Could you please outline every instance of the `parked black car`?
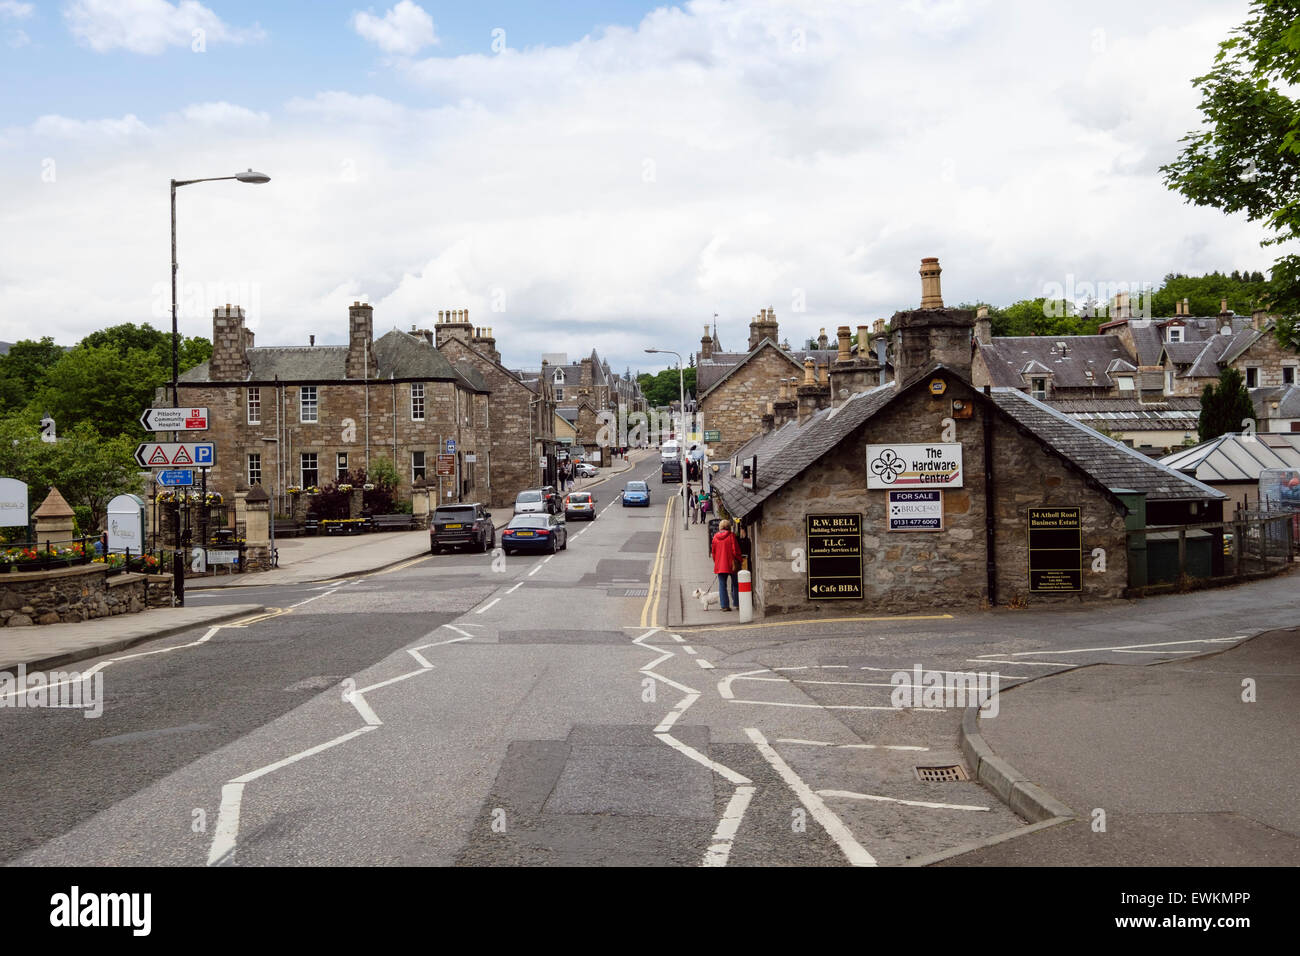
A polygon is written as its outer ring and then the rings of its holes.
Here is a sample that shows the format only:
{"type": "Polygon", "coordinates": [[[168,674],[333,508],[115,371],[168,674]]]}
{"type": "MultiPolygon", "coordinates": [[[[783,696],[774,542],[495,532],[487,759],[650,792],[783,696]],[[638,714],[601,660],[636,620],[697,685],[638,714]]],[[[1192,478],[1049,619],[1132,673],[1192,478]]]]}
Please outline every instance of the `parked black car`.
{"type": "Polygon", "coordinates": [[[496,546],[496,534],[491,515],[481,503],[446,505],[437,507],[430,519],[430,552],[437,555],[443,549],[468,546],[479,552],[484,552],[496,546]]]}
{"type": "Polygon", "coordinates": [[[553,554],[558,550],[567,550],[567,530],[563,520],[552,514],[517,514],[502,532],[502,547],[507,555],[511,555],[517,551],[540,551],[553,554]]]}
{"type": "Polygon", "coordinates": [[[682,469],[680,460],[673,459],[671,460],[663,460],[661,464],[661,483],[682,483],[682,469]]]}

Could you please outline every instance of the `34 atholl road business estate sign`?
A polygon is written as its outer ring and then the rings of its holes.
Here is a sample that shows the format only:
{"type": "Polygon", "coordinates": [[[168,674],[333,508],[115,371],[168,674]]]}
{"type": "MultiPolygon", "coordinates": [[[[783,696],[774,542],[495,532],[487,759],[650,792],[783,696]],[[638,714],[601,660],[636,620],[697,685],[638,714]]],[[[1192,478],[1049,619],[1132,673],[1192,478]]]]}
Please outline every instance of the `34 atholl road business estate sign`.
{"type": "Polygon", "coordinates": [[[1029,584],[1031,592],[1082,591],[1082,532],[1081,509],[1077,507],[1032,507],[1027,509],[1027,525],[1029,560],[1029,584]]]}
{"type": "Polygon", "coordinates": [[[862,582],[862,515],[858,513],[843,514],[811,514],[806,516],[807,585],[809,600],[861,599],[863,595],[862,582]]]}

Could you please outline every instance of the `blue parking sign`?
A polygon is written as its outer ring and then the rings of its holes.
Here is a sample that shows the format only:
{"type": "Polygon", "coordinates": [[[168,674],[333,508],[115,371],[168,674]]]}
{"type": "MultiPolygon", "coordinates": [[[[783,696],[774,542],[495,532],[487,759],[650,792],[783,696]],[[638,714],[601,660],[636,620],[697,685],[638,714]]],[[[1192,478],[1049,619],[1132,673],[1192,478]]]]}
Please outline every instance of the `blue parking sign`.
{"type": "Polygon", "coordinates": [[[445,444],[446,453],[450,454],[456,452],[456,443],[455,439],[446,439],[445,444]]]}

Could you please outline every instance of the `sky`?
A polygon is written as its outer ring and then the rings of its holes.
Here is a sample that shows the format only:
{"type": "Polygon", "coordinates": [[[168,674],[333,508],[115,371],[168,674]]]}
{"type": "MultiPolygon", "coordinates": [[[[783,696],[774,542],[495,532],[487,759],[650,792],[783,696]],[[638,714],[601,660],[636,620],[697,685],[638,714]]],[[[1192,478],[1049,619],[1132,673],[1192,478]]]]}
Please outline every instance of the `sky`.
{"type": "Polygon", "coordinates": [[[1157,283],[1168,273],[1266,269],[1278,250],[1259,248],[1260,226],[1187,204],[1163,185],[1160,170],[1200,121],[1192,78],[1210,70],[1218,42],[1246,17],[1246,0],[1098,0],[1088,5],[1050,0],[696,0],[671,7],[617,0],[378,4],[137,0],[0,1],[0,341],[52,335],[60,345],[121,321],[170,325],[168,180],[226,176],[251,168],[272,176],[267,185],[206,181],[177,191],[181,332],[209,336],[214,306],[243,304],[259,345],[344,344],[351,301],[373,304],[376,332],[432,326],[440,309],[468,309],[472,324],[492,328],[507,365],[537,368],[543,352],[600,353],[616,370],[665,368],[647,346],[692,352],[715,315],[723,346],[743,349],[751,317],[770,306],[791,344],[919,305],[921,257],[941,258],[945,301],[1004,304],[1061,289],[1157,283]]]}

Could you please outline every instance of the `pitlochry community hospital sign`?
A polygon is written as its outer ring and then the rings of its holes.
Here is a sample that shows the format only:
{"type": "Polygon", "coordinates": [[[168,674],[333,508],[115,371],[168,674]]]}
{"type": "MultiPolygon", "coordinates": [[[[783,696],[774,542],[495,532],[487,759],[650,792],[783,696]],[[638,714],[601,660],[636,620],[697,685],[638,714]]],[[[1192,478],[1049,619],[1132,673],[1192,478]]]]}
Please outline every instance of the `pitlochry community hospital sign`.
{"type": "Polygon", "coordinates": [[[960,488],[963,484],[962,461],[962,445],[958,443],[940,443],[936,444],[908,444],[868,445],[866,454],[867,464],[867,489],[892,490],[919,488],[960,488]]]}

